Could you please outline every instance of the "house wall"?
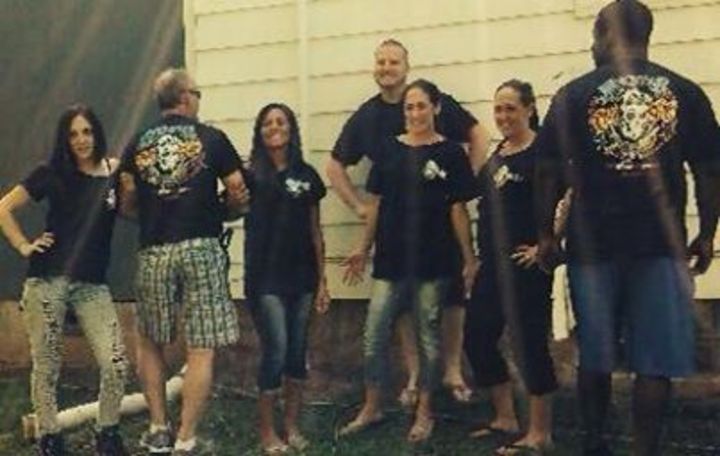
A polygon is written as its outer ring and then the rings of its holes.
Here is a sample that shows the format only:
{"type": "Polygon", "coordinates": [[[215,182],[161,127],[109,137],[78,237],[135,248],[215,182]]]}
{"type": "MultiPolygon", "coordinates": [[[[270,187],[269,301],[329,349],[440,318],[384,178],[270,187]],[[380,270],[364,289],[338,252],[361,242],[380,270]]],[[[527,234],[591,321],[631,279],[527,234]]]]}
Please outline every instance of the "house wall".
{"type": "MultiPolygon", "coordinates": [[[[402,41],[410,50],[411,78],[423,76],[436,82],[443,90],[452,94],[497,136],[492,124],[491,101],[494,89],[501,82],[514,76],[531,82],[536,90],[542,115],[552,95],[562,84],[592,68],[589,51],[593,18],[604,2],[589,0],[444,0],[412,0],[185,0],[186,60],[203,90],[202,118],[226,131],[241,152],[248,154],[253,120],[258,110],[269,101],[284,101],[297,111],[301,120],[306,156],[321,171],[342,125],[357,106],[376,91],[371,74],[374,47],[389,36],[402,41]]],[[[684,0],[646,0],[656,16],[650,58],[699,82],[715,103],[720,107],[720,59],[716,58],[720,42],[720,1],[684,0]]],[[[331,191],[322,204],[322,218],[326,237],[329,281],[332,295],[337,298],[367,298],[369,281],[354,289],[341,284],[339,262],[357,239],[361,226],[356,218],[331,191]]],[[[238,225],[232,248],[231,279],[234,297],[242,297],[242,227],[238,225]]],[[[720,298],[720,283],[711,279],[719,272],[715,270],[698,281],[698,298],[720,298]]],[[[352,180],[361,187],[368,168],[366,163],[352,169],[352,180]]],[[[687,223],[696,227],[695,207],[691,203],[687,223]]]]}

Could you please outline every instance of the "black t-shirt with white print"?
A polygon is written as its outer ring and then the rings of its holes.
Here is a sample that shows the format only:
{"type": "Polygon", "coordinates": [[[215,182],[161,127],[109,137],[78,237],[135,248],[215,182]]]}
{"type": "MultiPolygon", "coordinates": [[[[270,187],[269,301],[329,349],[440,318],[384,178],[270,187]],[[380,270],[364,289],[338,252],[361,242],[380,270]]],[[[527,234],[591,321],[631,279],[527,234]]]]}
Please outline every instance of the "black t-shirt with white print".
{"type": "Polygon", "coordinates": [[[164,118],[135,137],[127,147],[123,158],[122,169],[134,175],[137,187],[137,197],[140,231],[140,243],[142,247],[178,242],[189,239],[220,236],[224,209],[218,195],[218,178],[223,178],[237,170],[242,171],[241,160],[232,144],[224,133],[217,129],[186,117],[173,115],[164,118]]]}
{"type": "Polygon", "coordinates": [[[510,155],[503,155],[500,151],[501,144],[480,170],[478,177],[481,192],[478,204],[477,239],[478,251],[483,263],[490,266],[494,265],[494,259],[506,258],[521,244],[533,245],[537,243],[537,226],[534,211],[533,183],[537,153],[533,143],[526,148],[510,155]]]}
{"type": "Polygon", "coordinates": [[[245,294],[250,297],[266,294],[288,294],[314,292],[318,284],[318,264],[312,235],[311,208],[318,206],[320,201],[326,194],[325,185],[313,167],[304,162],[298,165],[273,174],[265,179],[258,179],[254,173],[249,176],[248,184],[253,196],[251,200],[250,211],[245,220],[245,294]]]}
{"type": "MultiPolygon", "coordinates": [[[[343,165],[353,165],[357,163],[365,156],[374,162],[377,158],[381,142],[386,138],[394,137],[405,132],[405,122],[402,102],[390,103],[383,101],[379,93],[363,103],[358,109],[346,122],[336,142],[331,155],[343,165]]],[[[468,132],[478,121],[452,97],[442,93],[440,101],[441,108],[436,123],[436,128],[440,134],[453,141],[460,143],[469,142],[468,132]]]]}
{"type": "Polygon", "coordinates": [[[574,189],[568,224],[568,250],[571,260],[590,262],[623,256],[627,257],[684,256],[686,238],[684,219],[687,194],[684,163],[696,170],[706,166],[717,168],[720,164],[720,134],[709,99],[696,84],[659,65],[646,60],[636,59],[601,67],[569,83],[555,96],[537,141],[542,166],[566,178],[565,183],[574,189]]]}
{"type": "Polygon", "coordinates": [[[116,174],[105,176],[88,175],[75,169],[58,171],[54,166],[42,165],[31,172],[29,176],[23,180],[21,184],[35,201],[48,200],[48,206],[44,230],[54,234],[54,244],[45,253],[34,253],[30,258],[28,276],[44,278],[64,276],[74,281],[93,283],[105,283],[116,213],[116,174]]]}
{"type": "Polygon", "coordinates": [[[478,195],[478,187],[466,154],[460,145],[448,140],[417,147],[408,146],[392,136],[380,144],[379,152],[368,177],[367,190],[380,198],[375,244],[373,278],[389,280],[399,280],[411,278],[426,280],[453,277],[458,273],[460,265],[460,252],[450,218],[450,209],[453,203],[469,201],[478,195]]]}

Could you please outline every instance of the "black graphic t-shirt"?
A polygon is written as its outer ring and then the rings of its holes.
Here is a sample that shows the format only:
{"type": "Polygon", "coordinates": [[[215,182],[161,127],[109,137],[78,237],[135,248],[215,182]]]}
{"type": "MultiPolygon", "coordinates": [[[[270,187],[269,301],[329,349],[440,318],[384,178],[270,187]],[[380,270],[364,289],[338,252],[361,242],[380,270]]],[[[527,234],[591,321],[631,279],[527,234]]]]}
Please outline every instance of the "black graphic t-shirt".
{"type": "Polygon", "coordinates": [[[46,277],[64,276],[74,281],[94,283],[105,283],[110,254],[110,248],[116,213],[116,175],[106,176],[91,176],[75,169],[60,172],[48,165],[42,165],[35,169],[21,184],[35,201],[48,200],[48,210],[45,223],[45,231],[53,233],[55,242],[52,247],[43,253],[36,253],[31,256],[28,277],[46,277]]]}
{"type": "Polygon", "coordinates": [[[709,99],[696,84],[654,63],[644,60],[627,60],[616,66],[604,66],[568,84],[554,98],[537,143],[543,166],[568,179],[564,182],[574,188],[568,224],[568,248],[571,258],[582,261],[595,261],[619,256],[683,256],[686,239],[684,219],[687,194],[684,165],[687,161],[692,169],[720,165],[720,135],[709,99]]]}
{"type": "Polygon", "coordinates": [[[140,229],[140,242],[143,247],[168,243],[173,243],[189,239],[218,236],[221,232],[224,209],[217,193],[217,179],[225,177],[238,169],[242,172],[241,161],[234,147],[225,134],[217,129],[183,116],[168,116],[141,133],[127,146],[123,159],[122,170],[134,175],[138,191],[137,199],[140,229]]]}
{"type": "Polygon", "coordinates": [[[249,184],[252,195],[250,211],[245,220],[245,294],[249,297],[265,294],[288,294],[314,292],[318,284],[317,258],[312,236],[311,207],[319,205],[319,201],[326,195],[326,188],[315,169],[308,164],[302,163],[292,169],[288,168],[265,179],[259,179],[254,174],[249,177],[249,184]]]}
{"type": "MultiPolygon", "coordinates": [[[[394,137],[405,132],[405,122],[402,102],[392,104],[384,101],[379,94],[363,103],[355,113],[346,122],[336,142],[331,155],[344,165],[353,165],[357,163],[366,155],[370,160],[375,161],[379,152],[381,143],[385,138],[394,137]]],[[[450,140],[460,143],[469,142],[468,132],[478,121],[452,97],[446,94],[441,94],[441,108],[436,125],[437,131],[450,140]]]]}
{"type": "Polygon", "coordinates": [[[481,192],[481,197],[478,204],[477,239],[478,251],[484,264],[491,265],[499,258],[507,259],[520,244],[532,245],[537,243],[537,227],[534,211],[533,184],[536,156],[536,148],[532,144],[525,149],[507,156],[502,155],[499,147],[482,168],[478,176],[481,192]]]}
{"type": "Polygon", "coordinates": [[[459,271],[461,255],[450,219],[450,209],[453,203],[469,201],[478,195],[478,187],[467,157],[460,145],[448,140],[424,146],[411,147],[392,137],[381,143],[378,156],[371,169],[367,184],[367,191],[380,196],[378,220],[375,241],[373,278],[395,280],[410,278],[429,280],[453,276],[459,271]]]}

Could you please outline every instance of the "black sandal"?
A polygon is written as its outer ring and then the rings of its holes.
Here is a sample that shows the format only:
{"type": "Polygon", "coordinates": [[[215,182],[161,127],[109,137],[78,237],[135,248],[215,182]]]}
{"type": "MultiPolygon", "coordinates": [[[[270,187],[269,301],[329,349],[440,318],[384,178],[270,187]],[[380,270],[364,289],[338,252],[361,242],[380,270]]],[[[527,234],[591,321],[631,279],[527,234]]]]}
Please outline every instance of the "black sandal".
{"type": "Polygon", "coordinates": [[[502,446],[496,449],[494,454],[497,456],[539,456],[546,455],[554,449],[554,445],[552,443],[548,443],[538,446],[534,446],[523,444],[511,443],[502,446]]]}
{"type": "Polygon", "coordinates": [[[481,424],[478,428],[474,430],[469,433],[469,437],[475,439],[488,439],[492,438],[497,439],[502,439],[509,438],[517,434],[519,431],[512,431],[494,427],[489,424],[481,424]]]}

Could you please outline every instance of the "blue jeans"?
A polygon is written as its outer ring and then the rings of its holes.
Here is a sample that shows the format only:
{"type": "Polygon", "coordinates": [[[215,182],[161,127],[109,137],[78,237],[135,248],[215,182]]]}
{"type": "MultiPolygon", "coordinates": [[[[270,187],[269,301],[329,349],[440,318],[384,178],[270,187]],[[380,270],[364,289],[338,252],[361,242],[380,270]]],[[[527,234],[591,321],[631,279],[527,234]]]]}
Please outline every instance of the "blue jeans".
{"type": "Polygon", "coordinates": [[[621,334],[625,337],[626,354],[630,369],[639,375],[669,377],[681,377],[694,373],[694,332],[692,314],[692,280],[685,262],[674,258],[665,257],[617,260],[585,264],[571,262],[568,266],[572,300],[578,324],[578,336],[581,370],[609,373],[614,369],[617,342],[621,334]]]}
{"type": "Polygon", "coordinates": [[[265,294],[259,295],[256,301],[251,304],[251,311],[260,340],[262,353],[258,376],[258,386],[261,391],[268,391],[280,389],[283,375],[291,379],[301,380],[307,377],[306,355],[307,343],[307,330],[310,312],[314,296],[313,292],[304,294],[286,295],[265,294]]]}
{"type": "Polygon", "coordinates": [[[394,323],[398,315],[410,308],[414,317],[420,362],[419,387],[425,391],[432,391],[438,383],[440,371],[440,309],[449,289],[450,280],[446,279],[425,281],[409,280],[391,281],[375,279],[364,332],[365,380],[367,386],[381,386],[386,382],[389,371],[388,364],[388,347],[394,323]]]}

